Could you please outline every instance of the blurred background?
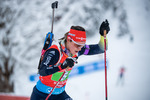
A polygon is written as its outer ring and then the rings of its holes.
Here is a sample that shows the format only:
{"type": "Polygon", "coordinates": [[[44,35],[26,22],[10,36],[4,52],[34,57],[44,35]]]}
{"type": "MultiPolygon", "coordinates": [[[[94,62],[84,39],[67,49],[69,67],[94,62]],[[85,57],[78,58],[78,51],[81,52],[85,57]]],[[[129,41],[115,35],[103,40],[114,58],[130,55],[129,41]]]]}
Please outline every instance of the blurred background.
{"type": "MultiPolygon", "coordinates": [[[[98,43],[100,38],[99,33],[99,27],[102,22],[106,19],[108,19],[110,26],[110,31],[107,37],[108,41],[107,59],[108,65],[107,75],[108,81],[108,100],[150,100],[150,73],[149,75],[150,69],[149,63],[150,55],[150,28],[149,30],[150,22],[150,0],[64,0],[58,0],[58,7],[55,11],[54,31],[54,35],[55,40],[56,40],[64,36],[65,33],[69,31],[70,27],[73,25],[79,25],[85,28],[87,32],[87,44],[94,44],[98,43]]],[[[41,52],[46,34],[51,31],[52,13],[51,3],[56,0],[0,0],[0,95],[6,95],[21,96],[30,97],[33,88],[36,83],[37,79],[36,74],[41,52]]],[[[94,69],[95,63],[104,62],[103,54],[98,55],[90,56],[81,56],[78,60],[79,64],[78,64],[73,68],[79,68],[82,66],[86,66],[90,65],[87,70],[81,73],[71,74],[75,77],[70,77],[66,86],[66,90],[69,95],[75,100],[105,100],[105,77],[104,68],[94,69]]],[[[104,67],[102,63],[97,66],[104,67]]]]}

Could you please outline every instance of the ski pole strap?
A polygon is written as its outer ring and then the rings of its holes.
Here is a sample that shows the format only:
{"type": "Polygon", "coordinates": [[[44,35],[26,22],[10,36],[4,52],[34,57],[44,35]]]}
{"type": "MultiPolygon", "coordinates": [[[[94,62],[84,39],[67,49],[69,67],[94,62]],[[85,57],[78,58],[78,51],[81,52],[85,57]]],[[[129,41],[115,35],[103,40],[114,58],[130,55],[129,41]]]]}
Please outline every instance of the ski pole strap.
{"type": "Polygon", "coordinates": [[[85,45],[85,50],[84,55],[87,55],[89,51],[90,47],[89,49],[89,45],[85,45]]]}

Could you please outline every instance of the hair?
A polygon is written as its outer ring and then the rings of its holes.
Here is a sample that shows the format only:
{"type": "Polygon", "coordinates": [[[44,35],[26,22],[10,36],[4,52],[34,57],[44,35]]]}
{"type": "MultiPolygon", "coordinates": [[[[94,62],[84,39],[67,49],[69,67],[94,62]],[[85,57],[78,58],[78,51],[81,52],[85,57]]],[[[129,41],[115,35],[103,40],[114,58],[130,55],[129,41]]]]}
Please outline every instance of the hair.
{"type": "MultiPolygon", "coordinates": [[[[71,26],[70,30],[71,29],[72,29],[80,31],[85,31],[85,29],[83,27],[79,26],[71,26]]],[[[69,32],[68,32],[66,33],[65,33],[64,37],[63,37],[58,40],[62,40],[65,39],[66,42],[67,36],[69,32]]]]}
{"type": "Polygon", "coordinates": [[[82,31],[86,31],[85,30],[83,27],[79,26],[71,26],[71,29],[82,31]]]}

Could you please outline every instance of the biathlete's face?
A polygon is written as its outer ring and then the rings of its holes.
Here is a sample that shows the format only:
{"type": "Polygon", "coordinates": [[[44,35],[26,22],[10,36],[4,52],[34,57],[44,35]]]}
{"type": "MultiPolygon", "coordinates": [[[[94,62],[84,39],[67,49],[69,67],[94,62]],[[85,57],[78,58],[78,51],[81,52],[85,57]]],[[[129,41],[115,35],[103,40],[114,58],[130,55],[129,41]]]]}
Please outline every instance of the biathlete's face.
{"type": "Polygon", "coordinates": [[[81,51],[81,49],[85,44],[85,42],[77,42],[72,39],[67,39],[67,48],[70,52],[70,53],[74,55],[80,51],[81,51]]]}

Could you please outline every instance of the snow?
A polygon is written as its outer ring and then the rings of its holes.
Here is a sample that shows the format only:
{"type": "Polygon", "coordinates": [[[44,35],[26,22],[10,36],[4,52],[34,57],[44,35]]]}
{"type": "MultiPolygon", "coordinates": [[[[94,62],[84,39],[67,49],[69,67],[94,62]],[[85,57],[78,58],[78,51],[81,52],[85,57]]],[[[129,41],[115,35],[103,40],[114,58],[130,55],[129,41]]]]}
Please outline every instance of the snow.
{"type": "MultiPolygon", "coordinates": [[[[150,100],[150,85],[150,69],[149,65],[150,53],[150,44],[149,46],[150,38],[150,32],[149,28],[150,24],[150,6],[149,8],[150,0],[122,0],[124,4],[124,8],[127,14],[127,22],[129,25],[130,32],[134,37],[133,41],[130,41],[130,36],[126,35],[123,37],[119,38],[116,36],[118,32],[118,27],[119,21],[112,16],[112,12],[108,11],[101,15],[101,22],[107,18],[109,21],[111,30],[108,36],[108,43],[107,60],[109,61],[108,78],[108,100],[150,100]],[[119,85],[116,85],[119,73],[119,70],[122,65],[124,65],[126,69],[125,74],[125,82],[123,86],[119,85]]],[[[12,31],[17,35],[12,35],[15,39],[11,40],[15,43],[19,42],[20,47],[18,48],[14,47],[13,50],[17,55],[16,59],[19,62],[15,68],[15,74],[12,76],[15,81],[15,95],[30,96],[33,88],[36,83],[29,81],[29,75],[37,72],[37,68],[40,55],[40,51],[43,44],[41,43],[45,35],[51,28],[50,23],[51,25],[50,15],[45,13],[49,12],[51,15],[51,12],[48,8],[50,3],[42,2],[39,8],[34,5],[34,1],[31,1],[31,3],[25,2],[27,4],[20,3],[19,10],[26,8],[22,13],[21,18],[18,18],[17,27],[12,31]],[[34,46],[37,48],[34,52],[34,48],[30,49],[26,46],[32,47],[34,46]],[[32,8],[32,12],[28,12],[28,11],[32,8]],[[31,37],[30,35],[34,35],[35,37],[31,37]],[[26,4],[29,7],[25,7],[26,4]],[[29,25],[24,28],[25,25],[29,25]],[[28,51],[30,53],[25,53],[28,51]],[[42,11],[42,14],[39,12],[42,11]],[[22,18],[24,19],[22,22],[22,18]]],[[[69,79],[66,86],[66,90],[69,95],[75,100],[105,100],[105,74],[103,70],[91,73],[80,75],[69,79]]],[[[82,0],[85,2],[78,2],[66,0],[66,2],[62,3],[63,1],[60,0],[59,6],[55,14],[57,15],[62,14],[63,18],[59,22],[55,22],[54,25],[55,39],[62,37],[65,32],[69,30],[70,26],[74,24],[78,24],[84,26],[87,30],[88,27],[92,28],[93,24],[91,20],[87,21],[83,24],[77,20],[81,18],[84,23],[86,16],[91,17],[87,12],[81,10],[77,10],[83,6],[91,8],[93,7],[89,4],[94,0],[88,0],[90,1],[82,0]],[[80,14],[79,18],[77,17],[73,18],[72,13],[61,13],[67,9],[75,14],[80,14]],[[69,9],[65,5],[71,5],[69,9]],[[73,20],[68,21],[72,18],[73,20]]],[[[103,54],[98,55],[90,56],[83,56],[78,59],[79,65],[81,65],[88,62],[92,62],[103,59],[103,54]]],[[[88,38],[87,44],[91,44],[98,43],[99,39],[99,34],[96,34],[92,37],[88,38]]],[[[0,44],[1,51],[4,51],[0,44]]],[[[98,3],[95,8],[99,7],[98,3]]],[[[98,18],[95,13],[96,18],[98,18]]],[[[40,2],[40,0],[37,1],[40,2]]]]}
{"type": "MultiPolygon", "coordinates": [[[[132,32],[134,36],[134,40],[132,43],[127,39],[129,38],[116,39],[113,34],[116,34],[112,31],[112,27],[110,33],[108,36],[108,43],[109,48],[107,52],[107,57],[109,60],[109,67],[110,67],[108,71],[108,100],[150,100],[150,95],[149,97],[150,89],[149,85],[150,83],[150,73],[149,75],[150,70],[149,63],[150,55],[149,51],[150,49],[150,45],[148,45],[150,41],[149,36],[150,38],[150,32],[149,28],[150,24],[149,11],[147,14],[144,8],[144,1],[140,1],[140,0],[137,1],[133,0],[131,2],[127,1],[125,1],[125,5],[128,12],[128,20],[130,27],[131,34],[132,32]],[[119,68],[123,65],[124,65],[126,69],[125,76],[125,82],[124,86],[117,86],[116,84],[118,76],[119,70],[119,68]]],[[[78,77],[70,79],[67,84],[67,91],[74,100],[104,100],[105,98],[105,89],[104,80],[105,75],[103,70],[98,72],[88,74],[78,77]]],[[[115,22],[111,21],[111,26],[115,25],[115,22]]]]}

